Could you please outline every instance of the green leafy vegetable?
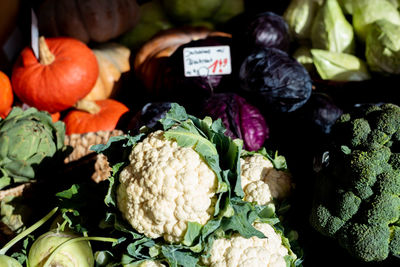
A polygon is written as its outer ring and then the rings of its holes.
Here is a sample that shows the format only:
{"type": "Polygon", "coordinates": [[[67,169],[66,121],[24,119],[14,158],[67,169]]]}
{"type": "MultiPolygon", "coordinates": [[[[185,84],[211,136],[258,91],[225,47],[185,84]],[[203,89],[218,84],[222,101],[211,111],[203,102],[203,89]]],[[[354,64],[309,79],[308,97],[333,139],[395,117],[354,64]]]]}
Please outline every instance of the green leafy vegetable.
{"type": "Polygon", "coordinates": [[[31,108],[27,110],[23,110],[18,107],[14,107],[6,118],[0,122],[0,189],[10,185],[27,182],[36,178],[37,173],[43,170],[44,163],[53,163],[51,164],[46,164],[46,171],[49,171],[50,167],[57,162],[61,163],[64,156],[67,151],[64,145],[65,127],[64,123],[60,121],[53,123],[51,116],[46,112],[31,108]]]}
{"type": "Polygon", "coordinates": [[[359,38],[363,41],[365,41],[367,36],[368,31],[368,27],[374,22],[381,19],[384,19],[396,25],[400,25],[400,15],[396,8],[389,1],[385,0],[354,0],[353,7],[353,25],[356,33],[359,38]]]}
{"type": "Polygon", "coordinates": [[[311,52],[317,70],[322,79],[326,80],[343,81],[361,81],[370,79],[370,75],[367,68],[366,64],[360,59],[355,56],[348,54],[332,52],[316,49],[312,49],[311,52]]]}
{"type": "Polygon", "coordinates": [[[309,39],[311,34],[311,29],[315,16],[322,1],[314,0],[292,0],[282,16],[287,22],[292,35],[297,39],[301,40],[305,39],[309,39]]]}
{"type": "Polygon", "coordinates": [[[378,20],[373,23],[370,27],[367,35],[366,44],[366,56],[367,62],[372,71],[374,71],[386,74],[400,74],[400,26],[392,23],[386,20],[378,20]]]}
{"type": "MultiPolygon", "coordinates": [[[[100,261],[115,264],[121,263],[125,266],[138,266],[146,260],[167,263],[171,266],[198,266],[200,257],[211,245],[216,238],[233,236],[236,232],[248,238],[252,236],[265,237],[262,233],[255,229],[252,224],[257,221],[275,224],[279,221],[271,207],[259,206],[242,200],[244,193],[241,187],[240,170],[240,157],[242,153],[243,142],[239,140],[233,140],[224,135],[225,129],[220,120],[213,121],[208,117],[200,119],[187,114],[184,108],[176,104],[172,104],[171,109],[160,122],[160,126],[164,129],[164,137],[170,140],[174,140],[179,146],[193,148],[215,173],[218,178],[219,184],[214,203],[214,212],[210,220],[203,225],[188,221],[186,231],[181,242],[174,244],[169,243],[162,238],[151,239],[132,228],[122,216],[116,201],[116,192],[120,184],[119,177],[121,172],[127,165],[129,155],[133,147],[145,136],[133,137],[128,134],[109,140],[108,144],[92,147],[98,152],[103,153],[112,159],[112,172],[105,195],[106,212],[99,226],[100,230],[111,232],[113,238],[118,239],[117,250],[103,251],[98,256],[100,261]],[[112,259],[106,258],[117,251],[112,259]]],[[[284,159],[276,154],[268,157],[272,159],[275,165],[282,168],[286,167],[284,159]]],[[[66,191],[63,195],[72,196],[66,191]]],[[[82,210],[77,206],[80,214],[82,210]]],[[[73,210],[73,206],[69,207],[73,210]]]]}
{"type": "Polygon", "coordinates": [[[337,1],[338,0],[326,0],[319,10],[313,23],[311,37],[313,48],[326,50],[339,53],[353,53],[355,45],[354,42],[354,35],[352,26],[346,19],[337,1]]]}

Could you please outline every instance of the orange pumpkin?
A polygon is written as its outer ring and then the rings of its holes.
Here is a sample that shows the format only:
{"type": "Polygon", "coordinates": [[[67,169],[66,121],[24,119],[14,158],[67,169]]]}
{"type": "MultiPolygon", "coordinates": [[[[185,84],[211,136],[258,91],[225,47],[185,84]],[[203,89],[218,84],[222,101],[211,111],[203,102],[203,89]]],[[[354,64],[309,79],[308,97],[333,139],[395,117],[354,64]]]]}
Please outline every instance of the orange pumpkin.
{"type": "Polygon", "coordinates": [[[86,43],[90,41],[101,42],[105,42],[118,36],[135,26],[139,18],[139,6],[136,0],[81,0],[77,1],[65,0],[46,0],[40,5],[38,15],[40,31],[47,36],[67,36],[76,38],[86,43]]]}
{"type": "Polygon", "coordinates": [[[181,46],[194,40],[203,39],[213,36],[230,37],[232,36],[230,34],[222,32],[214,31],[204,27],[184,27],[180,28],[177,28],[165,30],[160,32],[145,44],[138,52],[135,58],[134,67],[135,72],[146,88],[152,93],[156,93],[159,89],[163,87],[167,59],[181,46]]]}
{"type": "Polygon", "coordinates": [[[12,76],[12,84],[15,93],[21,101],[40,110],[45,110],[51,113],[62,111],[72,106],[90,92],[94,85],[97,79],[99,70],[97,61],[93,52],[82,42],[72,38],[48,38],[45,40],[42,36],[40,39],[40,61],[37,60],[31,48],[27,47],[21,53],[13,69],[12,76]]]}
{"type": "Polygon", "coordinates": [[[94,102],[85,100],[78,102],[77,109],[69,111],[66,115],[63,120],[66,126],[66,134],[69,135],[75,133],[81,134],[89,132],[106,131],[111,131],[115,129],[122,115],[130,110],[123,104],[115,100],[109,99],[99,100],[94,102]]]}
{"type": "Polygon", "coordinates": [[[14,98],[13,97],[13,93],[10,81],[7,75],[0,71],[0,117],[5,118],[8,114],[11,109],[13,102],[14,98]]]}

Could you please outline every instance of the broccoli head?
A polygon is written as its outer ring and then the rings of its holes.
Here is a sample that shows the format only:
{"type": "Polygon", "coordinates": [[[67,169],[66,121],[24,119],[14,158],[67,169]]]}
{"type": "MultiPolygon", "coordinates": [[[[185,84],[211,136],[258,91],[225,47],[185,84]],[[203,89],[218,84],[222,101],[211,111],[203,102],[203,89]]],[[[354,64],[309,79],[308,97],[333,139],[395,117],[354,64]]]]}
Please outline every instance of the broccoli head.
{"type": "Polygon", "coordinates": [[[335,239],[355,257],[365,262],[385,260],[390,255],[400,255],[400,107],[393,104],[385,104],[383,105],[375,105],[365,108],[360,108],[344,115],[336,122],[332,129],[329,147],[329,162],[316,176],[314,203],[311,211],[310,220],[311,225],[322,234],[335,239]]]}

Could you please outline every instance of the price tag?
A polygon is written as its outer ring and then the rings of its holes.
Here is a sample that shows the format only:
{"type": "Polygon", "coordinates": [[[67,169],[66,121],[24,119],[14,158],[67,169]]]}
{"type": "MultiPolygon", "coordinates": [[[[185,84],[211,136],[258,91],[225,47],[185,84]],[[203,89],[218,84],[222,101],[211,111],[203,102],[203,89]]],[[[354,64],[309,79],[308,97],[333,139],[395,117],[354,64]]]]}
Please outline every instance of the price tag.
{"type": "Polygon", "coordinates": [[[230,46],[206,46],[204,47],[194,47],[184,48],[183,52],[184,66],[184,73],[185,77],[196,77],[200,76],[221,75],[226,75],[231,73],[231,63],[230,46]]]}
{"type": "Polygon", "coordinates": [[[31,11],[31,47],[34,53],[35,57],[39,60],[39,36],[38,25],[38,21],[35,13],[32,8],[31,11]]]}

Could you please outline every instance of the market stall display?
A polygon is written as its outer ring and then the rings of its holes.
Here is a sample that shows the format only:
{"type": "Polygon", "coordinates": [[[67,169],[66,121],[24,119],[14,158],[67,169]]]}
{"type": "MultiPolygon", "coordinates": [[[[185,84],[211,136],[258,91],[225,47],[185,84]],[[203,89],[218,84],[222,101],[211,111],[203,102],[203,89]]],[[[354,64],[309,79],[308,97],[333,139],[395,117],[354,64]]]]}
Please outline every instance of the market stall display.
{"type": "Polygon", "coordinates": [[[305,0],[278,1],[210,0],[205,1],[157,0],[80,1],[20,0],[17,29],[24,38],[11,38],[1,45],[18,40],[16,47],[21,47],[0,72],[0,265],[23,266],[175,266],[334,266],[343,265],[379,267],[400,265],[400,237],[399,106],[400,4],[397,0],[305,0]]]}

